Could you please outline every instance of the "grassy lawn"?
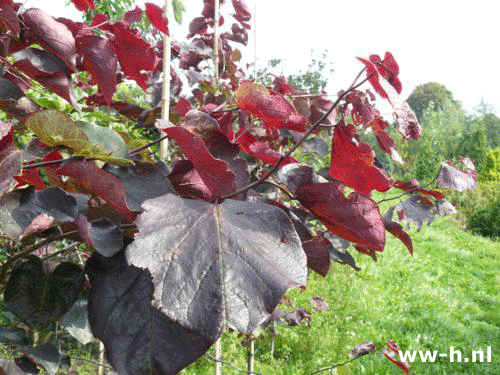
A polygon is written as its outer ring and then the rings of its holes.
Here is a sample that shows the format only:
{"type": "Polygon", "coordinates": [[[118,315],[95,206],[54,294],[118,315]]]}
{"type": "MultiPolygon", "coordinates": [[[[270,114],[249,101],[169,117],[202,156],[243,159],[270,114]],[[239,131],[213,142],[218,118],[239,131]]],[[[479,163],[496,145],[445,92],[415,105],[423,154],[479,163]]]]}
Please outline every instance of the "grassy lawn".
{"type": "MultiPolygon", "coordinates": [[[[405,350],[436,350],[440,353],[450,353],[450,346],[462,352],[462,358],[471,357],[470,363],[452,363],[446,358],[440,358],[434,363],[423,363],[419,358],[412,364],[413,374],[469,374],[500,375],[500,243],[464,232],[450,218],[437,218],[430,227],[424,226],[421,232],[412,232],[416,254],[411,258],[404,246],[389,234],[386,250],[375,264],[369,257],[356,254],[360,272],[335,264],[326,279],[311,273],[308,288],[303,292],[296,290],[289,293],[295,307],[302,306],[312,313],[312,326],[278,327],[274,359],[269,355],[269,335],[266,334],[257,341],[255,371],[265,374],[308,374],[320,368],[347,360],[349,350],[366,339],[376,343],[377,353],[363,357],[339,369],[338,374],[402,374],[401,370],[386,359],[379,351],[391,337],[405,350]],[[492,347],[492,363],[472,363],[471,350],[483,350],[486,356],[487,345],[492,347]],[[331,307],[327,311],[313,312],[310,300],[314,295],[323,297],[331,307]]],[[[229,333],[223,339],[223,359],[245,370],[246,351],[241,347],[238,335],[229,333]]],[[[213,362],[205,357],[182,373],[185,374],[213,374],[213,362]]],[[[225,364],[223,374],[237,374],[237,370],[225,364]]]]}

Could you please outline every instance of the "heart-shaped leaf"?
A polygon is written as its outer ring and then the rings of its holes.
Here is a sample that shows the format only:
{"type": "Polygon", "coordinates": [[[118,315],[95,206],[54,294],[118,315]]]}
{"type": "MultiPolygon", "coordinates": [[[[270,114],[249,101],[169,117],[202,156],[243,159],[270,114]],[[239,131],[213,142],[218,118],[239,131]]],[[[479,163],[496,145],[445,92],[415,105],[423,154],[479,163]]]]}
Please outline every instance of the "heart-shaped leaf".
{"type": "Polygon", "coordinates": [[[8,281],[4,294],[4,299],[7,309],[18,316],[29,325],[38,329],[46,327],[50,321],[57,321],[69,310],[78,297],[83,287],[84,275],[83,270],[75,264],[66,262],[59,264],[51,274],[45,275],[42,268],[42,260],[34,255],[16,264],[8,281]]]}
{"type": "Polygon", "coordinates": [[[144,374],[175,374],[205,353],[214,342],[205,338],[199,334],[183,327],[177,322],[170,319],[158,309],[152,306],[151,301],[153,297],[154,287],[149,272],[126,264],[124,252],[120,252],[113,257],[107,258],[95,253],[85,266],[92,284],[88,299],[88,308],[89,320],[93,334],[105,344],[107,360],[120,375],[144,374]]]}
{"type": "Polygon", "coordinates": [[[181,324],[198,332],[214,342],[226,326],[250,334],[273,310],[285,292],[290,288],[304,285],[306,281],[306,258],[296,231],[289,217],[281,209],[262,203],[253,203],[228,199],[221,204],[213,204],[198,200],[184,199],[170,194],[146,201],[143,205],[145,211],[138,220],[139,233],[136,239],[126,250],[128,263],[150,270],[155,288],[153,304],[170,317],[181,324]]]}

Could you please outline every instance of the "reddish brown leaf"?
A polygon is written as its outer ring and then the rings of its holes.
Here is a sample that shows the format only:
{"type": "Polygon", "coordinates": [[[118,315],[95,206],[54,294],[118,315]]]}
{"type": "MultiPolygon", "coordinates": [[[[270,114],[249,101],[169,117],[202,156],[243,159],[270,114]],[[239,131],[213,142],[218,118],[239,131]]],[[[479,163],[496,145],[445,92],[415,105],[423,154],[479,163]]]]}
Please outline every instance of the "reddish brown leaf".
{"type": "Polygon", "coordinates": [[[375,345],[373,342],[369,341],[365,341],[364,343],[358,345],[353,349],[349,352],[353,358],[358,358],[364,355],[375,352],[375,345]]]}
{"type": "Polygon", "coordinates": [[[0,30],[6,32],[10,32],[13,36],[18,37],[20,32],[20,25],[17,13],[11,5],[7,4],[3,4],[0,8],[0,30]]]}
{"type": "Polygon", "coordinates": [[[441,200],[445,198],[444,194],[436,190],[427,189],[420,187],[420,183],[414,179],[415,180],[403,181],[399,180],[395,181],[393,186],[404,191],[411,192],[418,192],[422,194],[429,195],[437,199],[437,200],[441,200]]]}
{"type": "Polygon", "coordinates": [[[369,81],[372,86],[375,90],[382,98],[386,99],[388,98],[387,94],[384,89],[381,85],[379,81],[379,74],[377,70],[372,62],[366,59],[358,57],[357,59],[363,63],[365,65],[367,77],[369,77],[369,81]]]}
{"type": "Polygon", "coordinates": [[[260,84],[247,81],[241,83],[235,94],[236,103],[240,108],[244,109],[253,115],[262,120],[265,126],[269,129],[287,129],[301,132],[305,132],[306,128],[307,119],[298,113],[292,104],[280,94],[271,94],[266,87],[260,84]]]}
{"type": "Polygon", "coordinates": [[[2,196],[4,192],[10,191],[14,187],[15,183],[14,177],[18,174],[21,168],[21,151],[17,148],[13,142],[13,138],[14,128],[11,124],[7,124],[1,121],[0,122],[0,196],[2,196]]]}
{"type": "Polygon", "coordinates": [[[71,162],[63,165],[57,170],[59,174],[70,177],[74,179],[81,192],[92,194],[98,196],[107,202],[128,221],[133,221],[137,214],[129,210],[126,201],[126,196],[123,184],[118,178],[100,168],[92,161],[79,161],[77,162],[71,162]]]}
{"type": "Polygon", "coordinates": [[[175,107],[177,113],[182,117],[183,117],[192,109],[192,105],[191,104],[188,100],[184,98],[180,98],[176,104],[175,107]]]}
{"type": "Polygon", "coordinates": [[[146,2],[145,4],[146,14],[149,20],[158,30],[167,35],[169,35],[168,25],[168,21],[164,15],[162,8],[155,4],[146,2]]]}
{"type": "Polygon", "coordinates": [[[251,18],[251,14],[247,5],[244,1],[245,0],[232,0],[232,4],[235,11],[235,17],[238,21],[243,22],[248,22],[251,18]]]}
{"type": "Polygon", "coordinates": [[[383,351],[384,355],[392,362],[398,366],[403,372],[404,374],[409,375],[409,370],[410,370],[408,362],[400,360],[399,351],[398,345],[397,344],[394,340],[390,339],[391,340],[388,340],[386,344],[387,348],[383,351]]]}
{"type": "Polygon", "coordinates": [[[202,138],[193,134],[183,127],[176,127],[174,126],[162,129],[167,135],[176,141],[186,157],[191,161],[202,179],[212,194],[212,198],[220,197],[224,195],[229,194],[236,191],[236,178],[234,173],[229,170],[227,163],[219,159],[214,158],[208,150],[202,138]]]}
{"type": "Polygon", "coordinates": [[[30,38],[35,42],[39,43],[45,49],[61,59],[71,71],[75,71],[76,55],[75,41],[73,35],[66,25],[57,21],[52,17],[40,9],[34,8],[30,8],[22,14],[22,18],[28,29],[30,38]]]}
{"type": "Polygon", "coordinates": [[[312,238],[311,240],[303,241],[302,244],[307,257],[307,266],[319,274],[323,276],[327,276],[330,266],[330,254],[328,249],[331,244],[329,240],[325,238],[312,238]]]}
{"type": "Polygon", "coordinates": [[[412,240],[408,233],[404,231],[403,227],[398,223],[393,221],[390,221],[385,223],[385,227],[387,231],[388,231],[397,238],[401,240],[404,243],[411,255],[413,255],[413,247],[412,240]]]}
{"type": "Polygon", "coordinates": [[[89,8],[94,9],[95,9],[95,7],[94,0],[72,0],[73,3],[78,10],[84,12],[88,12],[89,10],[89,8]]]}
{"type": "MultiPolygon", "coordinates": [[[[268,164],[274,164],[278,162],[283,155],[279,152],[272,149],[267,142],[263,141],[259,141],[258,138],[253,135],[246,129],[241,129],[235,136],[235,140],[240,146],[242,151],[247,154],[251,156],[268,164]]],[[[297,160],[290,156],[289,156],[279,165],[282,166],[291,163],[297,163],[297,160]]]]}
{"type": "Polygon", "coordinates": [[[394,88],[398,94],[401,94],[402,88],[401,82],[398,77],[399,71],[399,66],[391,53],[387,51],[384,56],[384,60],[381,60],[380,56],[375,54],[374,55],[370,55],[369,60],[374,64],[381,76],[387,80],[394,88]]]}
{"type": "Polygon", "coordinates": [[[372,189],[383,192],[391,188],[392,182],[390,178],[380,169],[374,165],[374,155],[373,151],[369,145],[363,142],[357,140],[357,134],[353,125],[346,125],[341,121],[334,129],[332,152],[330,171],[330,175],[348,185],[357,191],[369,197],[372,189]]]}
{"type": "Polygon", "coordinates": [[[124,21],[130,25],[131,24],[135,22],[140,22],[142,18],[143,11],[137,6],[134,9],[126,12],[123,18],[124,21]]]}
{"type": "Polygon", "coordinates": [[[332,233],[349,241],[363,245],[372,250],[377,251],[383,251],[385,244],[385,232],[384,221],[380,214],[377,204],[371,199],[356,192],[352,192],[347,198],[344,194],[344,186],[337,182],[329,182],[327,183],[317,183],[303,186],[297,189],[296,195],[302,205],[318,217],[332,233]]]}
{"type": "Polygon", "coordinates": [[[67,100],[74,108],[78,108],[69,73],[64,63],[57,57],[46,51],[33,48],[29,48],[14,54],[14,57],[18,59],[14,66],[27,74],[27,75],[58,95],[67,100]]]}
{"type": "Polygon", "coordinates": [[[100,92],[103,96],[107,104],[111,104],[113,95],[116,90],[117,81],[116,77],[118,66],[118,61],[111,44],[107,39],[96,35],[83,35],[76,38],[76,45],[78,53],[83,56],[82,62],[84,66],[92,75],[98,86],[100,92]]]}
{"type": "Polygon", "coordinates": [[[119,23],[113,26],[114,35],[115,37],[112,42],[113,47],[118,58],[121,67],[127,78],[135,80],[139,86],[145,90],[148,88],[148,73],[154,69],[157,63],[157,57],[150,44],[145,41],[138,33],[134,33],[123,25],[119,23]]]}
{"type": "Polygon", "coordinates": [[[48,213],[44,212],[36,216],[26,229],[25,229],[21,235],[21,239],[29,236],[32,234],[43,231],[51,227],[56,224],[56,219],[48,214],[48,213]]]}

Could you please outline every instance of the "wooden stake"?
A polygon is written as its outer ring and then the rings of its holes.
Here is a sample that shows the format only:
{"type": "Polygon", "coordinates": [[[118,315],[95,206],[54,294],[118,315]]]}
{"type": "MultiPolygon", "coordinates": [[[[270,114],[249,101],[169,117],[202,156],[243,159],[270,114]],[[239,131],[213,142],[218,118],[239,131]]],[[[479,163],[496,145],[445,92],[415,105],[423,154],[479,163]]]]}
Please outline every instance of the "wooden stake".
{"type": "Polygon", "coordinates": [[[219,36],[220,30],[219,32],[220,9],[220,4],[219,0],[215,0],[214,9],[214,39],[213,43],[214,57],[214,73],[215,83],[218,87],[219,79],[219,36]]]}
{"type": "Polygon", "coordinates": [[[102,341],[99,341],[99,346],[98,371],[98,375],[103,375],[104,373],[105,349],[104,345],[102,341]]]}
{"type": "MultiPolygon", "coordinates": [[[[163,37],[163,72],[162,95],[162,109],[161,116],[162,120],[169,121],[170,93],[170,73],[171,51],[171,39],[166,33],[163,37]]],[[[160,144],[160,156],[161,160],[165,160],[168,155],[168,139],[164,139],[160,144]]],[[[167,14],[169,0],[165,0],[164,11],[165,17],[169,18],[167,14]]]]}
{"type": "Polygon", "coordinates": [[[255,341],[254,337],[250,335],[249,337],[249,341],[247,359],[247,372],[249,373],[253,373],[254,371],[254,367],[255,347],[255,341]]]}
{"type": "Polygon", "coordinates": [[[215,352],[216,350],[215,356],[216,360],[215,365],[215,375],[222,375],[222,352],[221,341],[222,337],[221,337],[216,341],[215,346],[215,352]]]}

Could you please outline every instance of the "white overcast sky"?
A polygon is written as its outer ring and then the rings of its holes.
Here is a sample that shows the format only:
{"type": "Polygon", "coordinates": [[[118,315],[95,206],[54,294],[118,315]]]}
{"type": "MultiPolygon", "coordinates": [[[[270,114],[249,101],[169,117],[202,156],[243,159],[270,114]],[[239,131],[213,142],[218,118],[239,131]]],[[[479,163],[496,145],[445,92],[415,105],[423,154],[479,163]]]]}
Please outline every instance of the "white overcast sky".
{"type": "MultiPolygon", "coordinates": [[[[334,93],[348,85],[363,66],[354,57],[376,53],[382,56],[387,51],[392,52],[400,66],[400,79],[403,85],[403,98],[407,97],[416,86],[428,82],[438,82],[444,84],[470,113],[483,97],[500,112],[500,29],[499,25],[500,7],[496,1],[486,0],[465,1],[435,0],[406,1],[396,0],[374,0],[340,1],[310,0],[304,1],[282,0],[246,0],[252,12],[257,1],[256,26],[258,64],[265,64],[270,58],[284,59],[285,74],[306,69],[313,49],[319,54],[328,49],[328,56],[335,70],[330,79],[329,92],[334,93]]],[[[66,0],[27,0],[26,6],[40,8],[55,16],[75,17],[78,13],[73,5],[64,6],[66,0]]],[[[170,22],[173,39],[185,40],[185,29],[190,19],[200,14],[203,2],[199,0],[186,0],[188,11],[185,17],[183,28],[177,27],[174,20],[170,22]]],[[[253,56],[253,31],[246,55],[253,56]]],[[[226,0],[221,12],[232,10],[230,0],[226,0]]],[[[161,5],[164,0],[149,0],[161,5]]],[[[232,22],[232,17],[226,16],[226,22],[232,22]]],[[[143,4],[145,0],[139,0],[137,4],[143,4]]]]}

